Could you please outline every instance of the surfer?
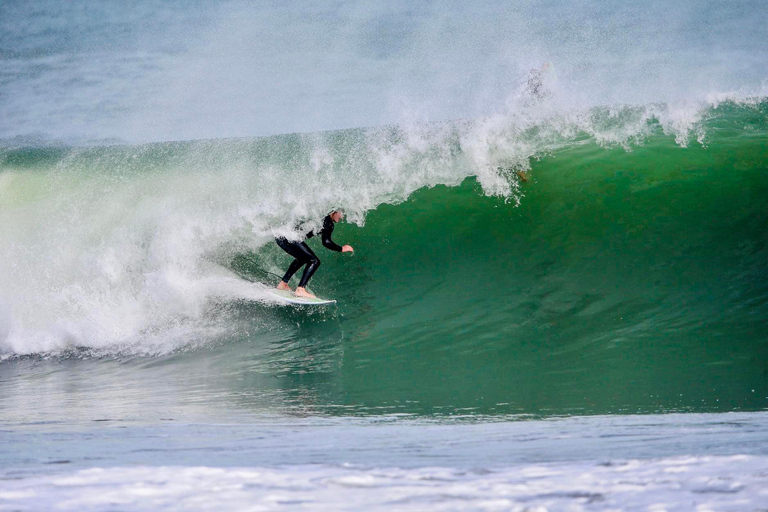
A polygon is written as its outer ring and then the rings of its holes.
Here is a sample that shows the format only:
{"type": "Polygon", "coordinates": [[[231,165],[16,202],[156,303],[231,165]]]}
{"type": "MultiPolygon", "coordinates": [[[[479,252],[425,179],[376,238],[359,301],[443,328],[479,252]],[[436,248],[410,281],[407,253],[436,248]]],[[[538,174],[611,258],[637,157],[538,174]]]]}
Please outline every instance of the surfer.
{"type": "MultiPolygon", "coordinates": [[[[290,291],[289,280],[302,266],[306,266],[298,286],[294,292],[297,297],[317,298],[305,288],[310,279],[321,263],[319,259],[305,241],[291,241],[283,237],[276,237],[276,242],[279,247],[295,258],[278,285],[276,289],[290,291]]],[[[334,224],[343,219],[343,212],[335,210],[325,217],[320,232],[322,243],[327,249],[338,252],[354,252],[353,248],[349,245],[340,246],[333,242],[331,235],[334,229],[334,224]]],[[[304,236],[308,239],[316,235],[311,231],[304,236]]]]}

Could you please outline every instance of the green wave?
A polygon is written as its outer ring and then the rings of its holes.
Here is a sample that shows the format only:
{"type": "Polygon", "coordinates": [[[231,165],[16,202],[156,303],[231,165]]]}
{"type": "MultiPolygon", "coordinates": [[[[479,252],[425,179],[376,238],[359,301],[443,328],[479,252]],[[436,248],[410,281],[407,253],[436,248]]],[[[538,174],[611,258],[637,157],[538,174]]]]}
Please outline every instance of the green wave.
{"type": "MultiPolygon", "coordinates": [[[[520,205],[483,195],[475,178],[456,186],[422,189],[401,205],[383,205],[369,213],[364,227],[340,226],[335,238],[358,248],[351,260],[315,248],[324,262],[312,286],[340,302],[343,355],[336,370],[305,377],[303,359],[285,366],[289,387],[311,384],[322,396],[317,400],[362,412],[571,414],[588,413],[754,410],[768,406],[768,230],[768,138],[766,132],[719,134],[718,144],[680,149],[667,137],[655,137],[628,152],[589,144],[558,151],[533,163],[520,205]]],[[[259,256],[274,273],[289,260],[269,246],[259,256]]],[[[313,337],[316,322],[302,318],[307,343],[323,343],[331,334],[313,337]]],[[[258,267],[236,258],[234,267],[258,279],[258,267]]]]}
{"type": "Polygon", "coordinates": [[[456,122],[430,126],[414,133],[398,127],[252,139],[81,148],[5,146],[0,173],[0,257],[6,272],[0,277],[4,354],[38,354],[78,348],[100,355],[180,353],[175,363],[215,355],[229,386],[247,407],[250,390],[275,388],[287,402],[298,401],[330,413],[562,414],[632,412],[758,410],[768,406],[768,208],[768,105],[758,101],[745,105],[727,103],[707,109],[691,123],[665,119],[664,109],[608,109],[534,122],[456,122]],[[268,306],[244,292],[254,287],[233,275],[272,285],[289,260],[272,242],[274,233],[290,228],[297,219],[316,216],[335,205],[346,207],[355,223],[338,225],[334,238],[357,248],[353,257],[316,249],[324,262],[311,285],[319,294],[339,300],[337,310],[308,311],[268,306]]]}

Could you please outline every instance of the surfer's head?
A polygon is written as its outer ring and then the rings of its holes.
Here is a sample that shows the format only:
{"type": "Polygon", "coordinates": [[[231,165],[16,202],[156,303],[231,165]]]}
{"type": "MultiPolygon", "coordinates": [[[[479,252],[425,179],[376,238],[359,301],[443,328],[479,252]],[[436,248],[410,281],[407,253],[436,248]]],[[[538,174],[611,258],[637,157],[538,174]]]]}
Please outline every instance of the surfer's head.
{"type": "Polygon", "coordinates": [[[330,218],[332,219],[334,223],[338,223],[339,221],[343,219],[344,215],[343,211],[339,210],[334,210],[329,213],[330,218]]]}

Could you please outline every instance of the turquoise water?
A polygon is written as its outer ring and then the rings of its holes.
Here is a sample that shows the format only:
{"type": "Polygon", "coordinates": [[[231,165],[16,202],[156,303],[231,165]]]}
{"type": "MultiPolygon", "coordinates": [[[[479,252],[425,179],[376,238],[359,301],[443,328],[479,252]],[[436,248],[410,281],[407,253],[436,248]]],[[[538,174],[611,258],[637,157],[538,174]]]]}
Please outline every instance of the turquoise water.
{"type": "Polygon", "coordinates": [[[8,2],[0,6],[0,488],[0,510],[34,510],[39,500],[57,510],[204,510],[224,500],[229,508],[300,509],[525,510],[669,509],[756,510],[765,506],[768,284],[768,115],[764,5],[703,2],[648,6],[543,4],[453,6],[442,3],[254,6],[239,3],[166,5],[147,1],[134,6],[8,2]],[[310,241],[323,263],[309,288],[337,305],[305,308],[280,304],[268,292],[290,262],[273,237],[295,236],[298,223],[310,230],[334,207],[347,212],[333,239],[355,247],[354,255],[333,253],[310,241]]]}

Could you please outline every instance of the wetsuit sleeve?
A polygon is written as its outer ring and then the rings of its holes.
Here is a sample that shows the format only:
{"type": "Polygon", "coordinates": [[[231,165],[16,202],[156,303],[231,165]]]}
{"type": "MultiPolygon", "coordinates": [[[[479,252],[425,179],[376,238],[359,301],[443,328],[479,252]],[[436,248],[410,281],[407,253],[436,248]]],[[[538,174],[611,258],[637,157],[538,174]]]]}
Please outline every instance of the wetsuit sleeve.
{"type": "Polygon", "coordinates": [[[342,247],[333,242],[331,238],[332,233],[334,229],[334,223],[330,216],[326,216],[323,222],[323,227],[321,233],[321,239],[322,243],[327,249],[332,250],[338,252],[342,252],[342,247]]]}

